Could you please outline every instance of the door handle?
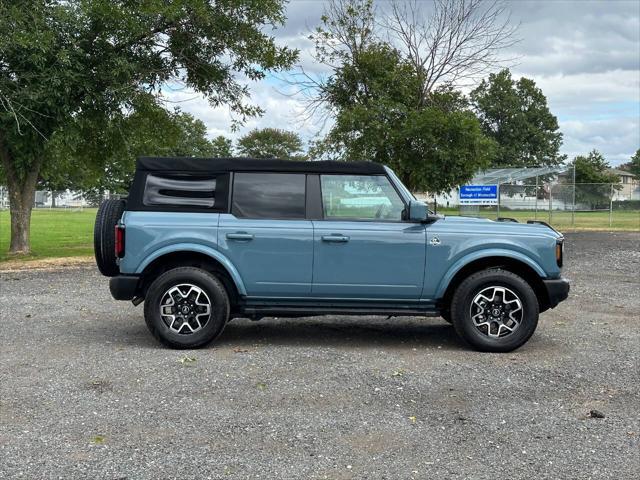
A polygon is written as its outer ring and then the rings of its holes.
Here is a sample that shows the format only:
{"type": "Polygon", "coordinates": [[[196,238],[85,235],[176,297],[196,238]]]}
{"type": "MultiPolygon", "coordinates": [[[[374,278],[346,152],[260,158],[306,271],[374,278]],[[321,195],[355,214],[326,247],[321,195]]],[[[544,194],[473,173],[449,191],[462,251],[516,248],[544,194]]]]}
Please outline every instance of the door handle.
{"type": "Polygon", "coordinates": [[[250,241],[254,238],[253,234],[250,234],[242,232],[239,232],[235,233],[227,233],[226,236],[227,239],[232,240],[250,241]]]}
{"type": "Polygon", "coordinates": [[[349,241],[349,237],[348,236],[340,235],[325,235],[321,237],[323,241],[327,242],[344,243],[349,241]]]}

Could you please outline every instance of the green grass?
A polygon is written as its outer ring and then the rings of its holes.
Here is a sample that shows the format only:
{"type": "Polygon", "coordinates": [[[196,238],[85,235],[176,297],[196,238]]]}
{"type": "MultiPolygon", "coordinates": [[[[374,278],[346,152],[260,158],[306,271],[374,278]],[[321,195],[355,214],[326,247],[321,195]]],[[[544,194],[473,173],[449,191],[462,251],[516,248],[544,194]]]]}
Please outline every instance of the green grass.
{"type": "MultiPolygon", "coordinates": [[[[609,223],[610,218],[609,211],[575,212],[575,221],[572,223],[572,213],[564,211],[553,211],[550,223],[556,228],[567,231],[576,230],[605,230],[640,231],[640,210],[614,210],[611,219],[611,227],[609,223]]],[[[536,215],[535,211],[519,210],[501,211],[500,216],[513,218],[521,222],[529,220],[538,220],[549,222],[549,211],[538,211],[536,215]]],[[[480,210],[477,215],[485,218],[496,219],[496,210],[480,210]]],[[[438,209],[438,213],[443,213],[447,215],[459,215],[458,209],[438,209]]],[[[466,215],[475,215],[467,212],[466,215]]]]}
{"type": "MultiPolygon", "coordinates": [[[[30,256],[20,258],[25,260],[58,257],[65,257],[93,255],[93,228],[97,209],[83,208],[85,209],[37,209],[32,211],[31,226],[31,242],[32,252],[30,256]]],[[[0,214],[0,262],[12,258],[7,255],[10,241],[10,219],[8,210],[2,210],[0,214]]]]}
{"type": "MultiPolygon", "coordinates": [[[[93,231],[96,209],[39,209],[33,211],[31,232],[32,254],[21,258],[25,260],[47,258],[93,255],[93,231]]],[[[621,211],[613,211],[611,229],[609,225],[609,212],[576,212],[574,227],[571,222],[571,212],[552,212],[552,225],[562,231],[579,230],[617,230],[640,231],[640,211],[621,211]]],[[[12,259],[7,254],[10,236],[10,226],[9,211],[0,211],[0,262],[12,259]]],[[[535,217],[534,211],[511,211],[500,212],[502,216],[514,218],[522,222],[535,217]]],[[[496,211],[480,211],[478,215],[495,219],[496,211]]],[[[457,209],[438,209],[441,214],[458,215],[457,209]]],[[[548,212],[538,212],[537,220],[549,221],[548,212]]]]}

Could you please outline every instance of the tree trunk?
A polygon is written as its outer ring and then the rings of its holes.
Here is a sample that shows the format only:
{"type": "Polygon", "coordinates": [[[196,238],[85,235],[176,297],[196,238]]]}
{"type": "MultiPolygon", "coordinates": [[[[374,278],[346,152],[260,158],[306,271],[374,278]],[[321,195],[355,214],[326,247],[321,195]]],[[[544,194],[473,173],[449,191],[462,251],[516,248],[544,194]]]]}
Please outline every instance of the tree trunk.
{"type": "Polygon", "coordinates": [[[11,228],[10,254],[25,255],[30,253],[30,226],[31,212],[33,207],[36,185],[42,161],[42,157],[33,160],[22,175],[14,163],[15,159],[12,155],[0,131],[0,160],[6,175],[10,206],[11,228]]]}
{"type": "Polygon", "coordinates": [[[29,176],[22,182],[17,182],[8,181],[8,189],[10,204],[11,230],[10,254],[25,255],[30,253],[30,224],[32,208],[33,208],[36,182],[30,180],[29,176]]]}
{"type": "Polygon", "coordinates": [[[56,201],[56,196],[57,192],[56,191],[52,191],[51,194],[51,208],[56,208],[55,199],[56,201]]]}

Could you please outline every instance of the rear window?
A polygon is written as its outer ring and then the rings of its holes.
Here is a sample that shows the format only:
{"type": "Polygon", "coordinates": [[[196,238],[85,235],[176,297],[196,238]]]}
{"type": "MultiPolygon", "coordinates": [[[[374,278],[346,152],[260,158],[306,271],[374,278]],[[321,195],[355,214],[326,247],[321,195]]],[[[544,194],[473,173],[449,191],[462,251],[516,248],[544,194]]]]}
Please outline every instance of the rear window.
{"type": "Polygon", "coordinates": [[[216,176],[200,176],[182,175],[162,176],[154,174],[148,174],[146,178],[143,200],[144,206],[161,206],[190,207],[213,208],[216,202],[216,176]]]}
{"type": "Polygon", "coordinates": [[[306,176],[302,174],[276,173],[235,173],[233,183],[232,214],[241,218],[290,219],[305,219],[305,192],[306,176]]]}

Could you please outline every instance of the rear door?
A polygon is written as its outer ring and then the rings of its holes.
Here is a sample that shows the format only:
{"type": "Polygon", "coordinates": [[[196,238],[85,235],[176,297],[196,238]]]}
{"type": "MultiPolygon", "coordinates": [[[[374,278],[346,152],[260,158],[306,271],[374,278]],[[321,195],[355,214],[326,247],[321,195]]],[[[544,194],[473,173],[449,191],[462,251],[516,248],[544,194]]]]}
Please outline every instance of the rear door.
{"type": "Polygon", "coordinates": [[[306,189],[306,175],[302,173],[237,172],[233,176],[233,183],[231,195],[231,212],[220,216],[218,232],[218,243],[220,251],[226,255],[239,271],[249,296],[256,297],[293,297],[309,295],[311,288],[313,252],[313,223],[306,219],[305,195],[306,189]]]}
{"type": "Polygon", "coordinates": [[[404,202],[389,180],[385,175],[320,175],[322,207],[322,220],[314,220],[314,262],[312,294],[319,297],[384,300],[415,299],[420,297],[424,280],[426,248],[425,225],[403,221],[404,202]]]}

